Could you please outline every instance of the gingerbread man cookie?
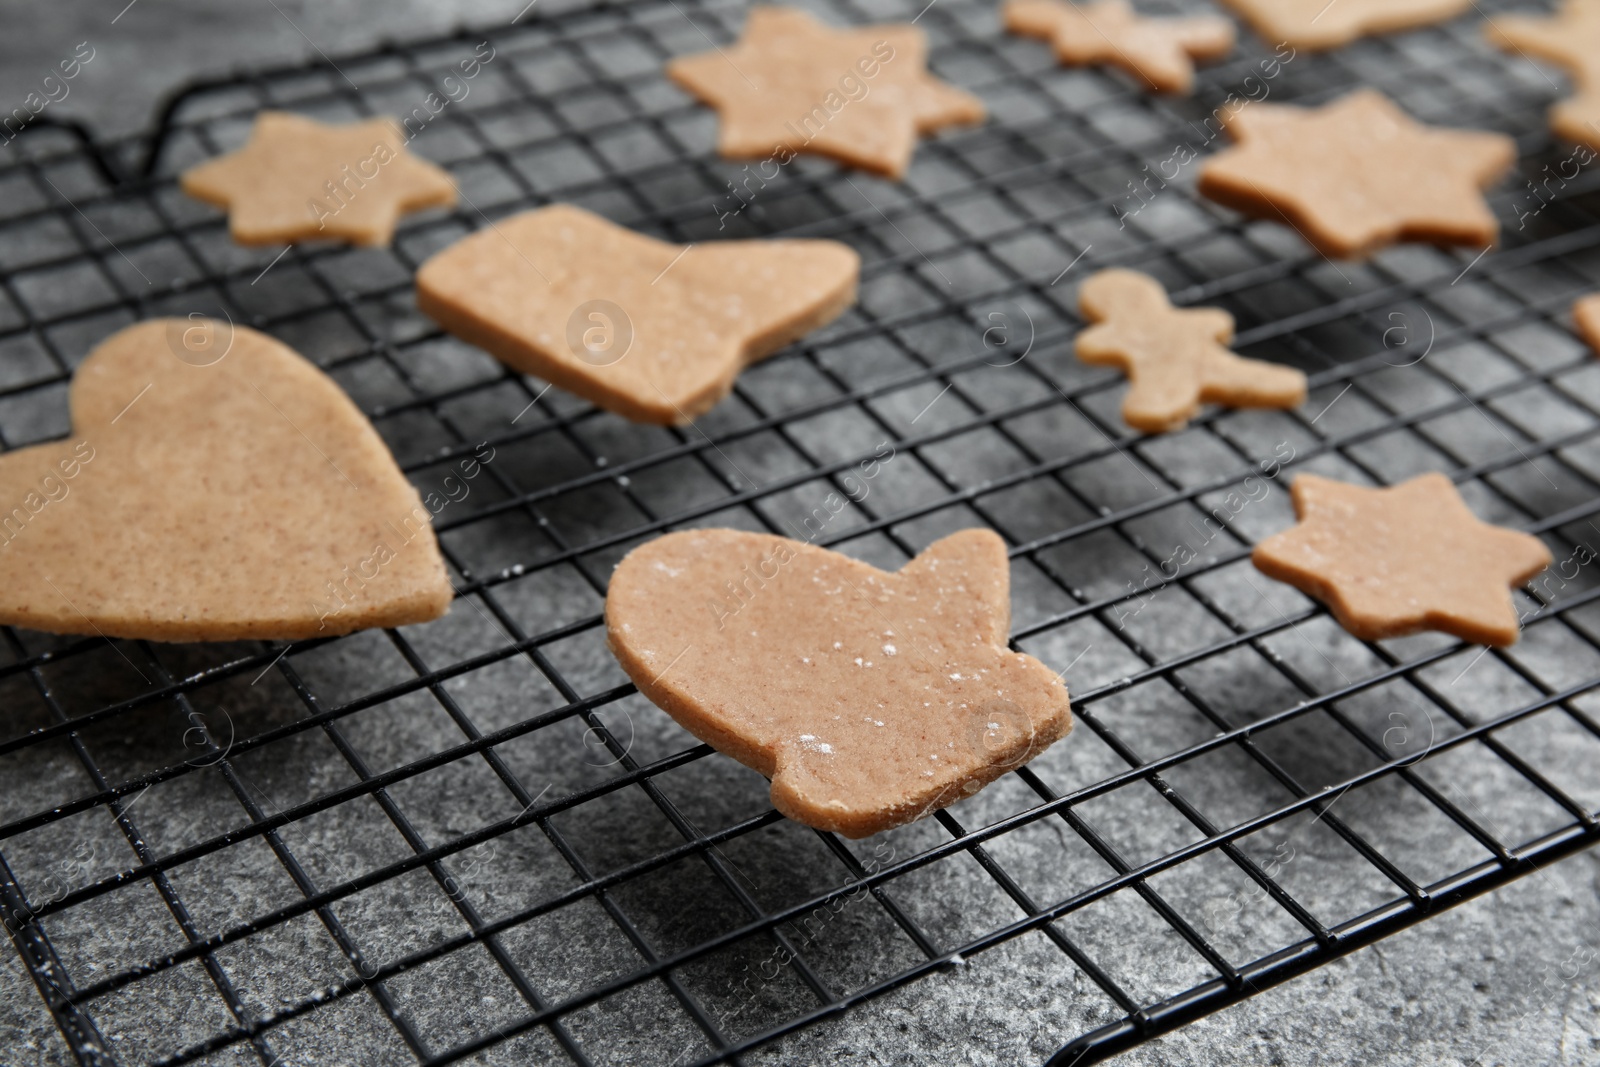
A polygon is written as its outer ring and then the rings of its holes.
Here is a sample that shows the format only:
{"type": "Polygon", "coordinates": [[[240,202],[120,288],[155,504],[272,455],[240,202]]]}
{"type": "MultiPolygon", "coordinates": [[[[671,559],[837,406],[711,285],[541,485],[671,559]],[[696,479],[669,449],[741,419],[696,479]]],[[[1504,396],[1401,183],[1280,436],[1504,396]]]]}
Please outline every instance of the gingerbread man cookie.
{"type": "Polygon", "coordinates": [[[1222,0],[1250,22],[1261,37],[1271,42],[1283,42],[1297,49],[1326,50],[1345,46],[1363,36],[1405,30],[1446,20],[1467,11],[1473,0],[1222,0]]]}
{"type": "Polygon", "coordinates": [[[832,320],[854,301],[860,258],[848,246],[829,240],[741,240],[677,246],[635,233],[570,205],[554,205],[501,220],[432,256],[416,273],[418,307],[455,335],[481,347],[518,370],[538,376],[634,421],[659,424],[687,423],[727,395],[739,370],[832,320]]]}
{"type": "Polygon", "coordinates": [[[1501,178],[1516,161],[1516,144],[1510,137],[1486,132],[1437,128],[1418,123],[1380,92],[1364,88],[1318,108],[1254,103],[1224,116],[1225,127],[1237,144],[1205,161],[1198,175],[1199,193],[1249,215],[1288,223],[1325,256],[1358,258],[1396,241],[1411,240],[1445,244],[1490,245],[1498,238],[1499,226],[1481,191],[1501,178]]]}
{"type": "Polygon", "coordinates": [[[1158,281],[1144,274],[1116,268],[1099,272],[1083,283],[1079,295],[1081,312],[1095,325],[1077,336],[1076,353],[1083,362],[1120,367],[1128,375],[1130,387],[1122,408],[1123,419],[1132,427],[1152,434],[1182,428],[1205,401],[1232,407],[1293,408],[1305,400],[1307,388],[1306,376],[1298,370],[1235,355],[1226,346],[1233,338],[1234,318],[1221,309],[1175,309],[1158,281]]]}
{"type": "Polygon", "coordinates": [[[254,330],[199,318],[147,321],[125,328],[98,345],[76,372],[70,391],[74,437],[0,455],[0,623],[62,633],[174,641],[261,639],[290,640],[421,622],[443,615],[453,596],[425,507],[368,421],[332,380],[288,347],[254,330]]]}
{"type": "Polygon", "coordinates": [[[1483,523],[1469,510],[1448,477],[1430,472],[1390,488],[1372,489],[1305,474],[1295,477],[1291,492],[1299,524],[1256,545],[1252,558],[1257,569],[1325,603],[1344,628],[1363,641],[1391,638],[1429,629],[1447,632],[1469,642],[1503,646],[1516,642],[1520,623],[1508,589],[1527,582],[1551,563],[1552,555],[1537,537],[1483,523]]]}
{"type": "Polygon", "coordinates": [[[741,40],[732,47],[675,59],[667,67],[668,77],[720,112],[719,152],[729,159],[769,159],[775,167],[787,164],[797,153],[813,153],[884,176],[900,178],[908,167],[918,137],[946,126],[981,122],[986,112],[980,100],[926,73],[927,43],[920,29],[912,25],[878,25],[847,29],[829,28],[801,10],[781,7],[757,7],[750,12],[741,40]]]}
{"type": "Polygon", "coordinates": [[[456,201],[455,184],[445,171],[408,153],[403,129],[393,119],[381,118],[344,125],[329,125],[289,113],[267,111],[259,113],[247,143],[236,151],[191,168],[181,176],[181,188],[189,195],[227,210],[231,237],[243,245],[277,244],[319,239],[342,239],[358,245],[389,245],[400,214],[435,206],[452,207],[456,201]]]}
{"type": "Polygon", "coordinates": [[[649,541],[626,556],[612,575],[605,610],[609,645],[640,691],[697,737],[770,778],[773,804],[792,820],[857,838],[897,826],[957,801],[1038,754],[1071,728],[1068,695],[1059,677],[1035,658],[1008,650],[1009,570],[1005,545],[992,531],[969,530],[939,540],[894,574],[799,541],[732,530],[691,530],[649,541]]]}
{"type": "Polygon", "coordinates": [[[1224,58],[1233,48],[1236,36],[1231,21],[1210,15],[1181,18],[1151,18],[1138,15],[1127,0],[1098,0],[1084,5],[1063,0],[1008,0],[1002,12],[1006,27],[1013,32],[1050,40],[1061,62],[1070,65],[1108,64],[1122,69],[1157,92],[1187,95],[1193,88],[1195,63],[1224,58]]]}
{"type": "Polygon", "coordinates": [[[1578,90],[1576,95],[1553,106],[1550,113],[1552,129],[1559,137],[1600,150],[1600,4],[1592,0],[1566,0],[1557,16],[1505,15],[1485,23],[1486,38],[1503,49],[1556,63],[1568,71],[1578,90]]]}

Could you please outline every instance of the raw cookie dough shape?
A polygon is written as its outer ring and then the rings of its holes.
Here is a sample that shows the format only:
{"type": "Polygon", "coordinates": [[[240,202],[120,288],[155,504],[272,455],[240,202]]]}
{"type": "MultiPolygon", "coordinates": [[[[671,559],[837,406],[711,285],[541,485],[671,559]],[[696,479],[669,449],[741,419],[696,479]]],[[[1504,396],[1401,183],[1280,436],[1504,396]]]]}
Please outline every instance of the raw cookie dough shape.
{"type": "Polygon", "coordinates": [[[1097,0],[1079,5],[1061,0],[1007,0],[1002,13],[1008,31],[1049,40],[1062,63],[1076,66],[1106,64],[1118,67],[1157,92],[1187,95],[1193,88],[1195,63],[1223,59],[1234,47],[1236,36],[1232,21],[1213,16],[1155,18],[1139,16],[1127,0],[1097,0]]]}
{"type": "Polygon", "coordinates": [[[1183,427],[1205,401],[1233,407],[1293,408],[1305,400],[1307,389],[1306,375],[1295,369],[1238,356],[1227,348],[1234,334],[1233,316],[1218,308],[1174,309],[1160,283],[1145,274],[1114,268],[1097,273],[1085,281],[1079,291],[1080,310],[1094,325],[1076,337],[1077,357],[1087,363],[1120,367],[1131,383],[1122,408],[1123,420],[1135,428],[1153,434],[1183,427]]]}
{"type": "Polygon", "coordinates": [[[1516,142],[1501,134],[1433,127],[1417,122],[1381,93],[1363,88],[1316,109],[1260,103],[1248,105],[1222,118],[1236,145],[1209,158],[1199,172],[1197,188],[1202,195],[1251,216],[1289,223],[1322,254],[1336,258],[1365,256],[1392,242],[1412,240],[1442,244],[1491,245],[1498,239],[1499,225],[1481,191],[1501,178],[1516,161],[1516,142]]]}
{"type": "Polygon", "coordinates": [[[988,530],[967,530],[937,541],[892,575],[828,550],[776,536],[728,530],[695,530],[670,534],[636,548],[615,568],[606,602],[608,644],[642,693],[703,741],[772,779],[772,802],[786,817],[857,839],[907,822],[965,797],[1039,753],[1071,729],[1067,691],[1058,677],[1035,658],[1008,650],[1009,570],[1004,542],[988,530]]]}
{"type": "Polygon", "coordinates": [[[1298,49],[1327,50],[1345,46],[1366,35],[1395,32],[1447,20],[1469,9],[1473,0],[1304,0],[1221,0],[1250,23],[1261,37],[1270,42],[1282,42],[1298,49]]]}
{"type": "Polygon", "coordinates": [[[1582,298],[1575,302],[1572,309],[1574,323],[1583,338],[1595,352],[1600,353],[1600,292],[1582,298]]]}
{"type": "Polygon", "coordinates": [[[344,125],[330,125],[290,113],[265,111],[258,114],[247,143],[236,151],[195,166],[181,174],[181,186],[185,194],[227,210],[232,240],[243,245],[267,245],[321,239],[342,239],[358,245],[389,245],[400,214],[437,206],[454,206],[457,194],[454,183],[446,171],[407,152],[404,132],[392,118],[377,118],[344,125]]]}
{"type": "Polygon", "coordinates": [[[206,320],[150,320],[125,328],[99,344],[76,372],[70,391],[73,437],[0,455],[0,623],[60,633],[172,641],[305,638],[427,621],[445,613],[453,596],[425,508],[366,418],[330,378],[286,346],[254,330],[206,320]],[[185,338],[210,337],[221,358],[196,360],[185,338]]]}
{"type": "Polygon", "coordinates": [[[731,47],[674,59],[665,69],[670,78],[720,114],[718,152],[730,159],[773,159],[781,165],[800,152],[817,154],[885,177],[900,178],[909,165],[918,137],[948,126],[981,122],[986,110],[979,99],[926,73],[927,44],[921,30],[913,25],[889,24],[837,29],[823,24],[801,10],[783,7],[757,7],[750,12],[741,39],[731,47]]]}
{"type": "Polygon", "coordinates": [[[641,235],[570,205],[554,205],[501,220],[432,256],[416,273],[418,307],[451,333],[488,351],[517,370],[538,376],[636,422],[685,424],[723,399],[744,367],[831,321],[854,302],[860,257],[844,243],[812,239],[723,241],[681,247],[641,235]]]}
{"type": "Polygon", "coordinates": [[[1504,15],[1485,22],[1485,34],[1488,40],[1504,50],[1549,61],[1567,69],[1578,91],[1574,96],[1556,103],[1550,113],[1552,131],[1564,139],[1600,150],[1600,3],[1595,0],[1567,0],[1556,16],[1504,15]]]}
{"type": "Polygon", "coordinates": [[[1505,646],[1516,642],[1520,624],[1508,589],[1527,582],[1551,563],[1551,553],[1537,537],[1481,522],[1466,506],[1450,479],[1435,471],[1391,487],[1372,489],[1306,474],[1295,477],[1291,493],[1299,524],[1256,545],[1252,558],[1257,569],[1325,603],[1346,630],[1365,641],[1396,637],[1427,629],[1444,631],[1469,642],[1505,646]]]}

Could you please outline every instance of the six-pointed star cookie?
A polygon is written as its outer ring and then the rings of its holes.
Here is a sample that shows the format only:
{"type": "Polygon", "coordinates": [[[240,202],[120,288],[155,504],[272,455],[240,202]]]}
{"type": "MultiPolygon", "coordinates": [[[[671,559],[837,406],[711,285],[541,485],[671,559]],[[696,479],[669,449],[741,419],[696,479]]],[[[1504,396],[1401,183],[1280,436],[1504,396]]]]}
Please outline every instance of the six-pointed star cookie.
{"type": "Polygon", "coordinates": [[[574,206],[554,205],[499,221],[434,255],[416,275],[418,307],[458,337],[478,345],[516,369],[540,377],[635,421],[660,424],[686,423],[725,396],[743,367],[834,319],[854,301],[860,258],[847,245],[827,240],[740,240],[678,246],[640,235],[574,206]]]}
{"type": "Polygon", "coordinates": [[[1050,40],[1061,62],[1071,65],[1107,64],[1119,67],[1158,92],[1187,94],[1193,87],[1195,61],[1218,60],[1232,50],[1236,35],[1231,21],[1220,17],[1152,18],[1138,16],[1127,0],[1098,0],[1089,4],[1075,4],[1060,0],[1008,0],[1003,11],[1006,27],[1014,32],[1050,40]]]}
{"type": "Polygon", "coordinates": [[[1224,115],[1225,127],[1237,144],[1204,162],[1196,188],[1205,196],[1250,215],[1287,222],[1321,252],[1331,257],[1361,257],[1399,239],[1488,246],[1498,238],[1499,226],[1483,197],[1482,189],[1498,180],[1516,162],[1516,142],[1502,134],[1438,128],[1418,123],[1378,91],[1362,89],[1316,109],[1257,103],[1224,115]]]}
{"type": "Polygon", "coordinates": [[[1222,0],[1252,24],[1260,36],[1272,42],[1283,42],[1295,48],[1324,50],[1342,47],[1365,35],[1399,31],[1449,19],[1468,9],[1473,0],[1222,0]]]}
{"type": "Polygon", "coordinates": [[[1252,562],[1264,573],[1324,602],[1347,631],[1367,641],[1395,637],[1427,629],[1441,630],[1471,642],[1503,646],[1517,641],[1519,621],[1508,589],[1525,583],[1551,563],[1551,554],[1539,538],[1479,521],[1467,507],[1448,477],[1430,472],[1390,488],[1371,489],[1310,475],[1297,475],[1290,491],[1300,524],[1258,544],[1252,562]]]}
{"type": "Polygon", "coordinates": [[[346,240],[359,245],[388,245],[400,214],[429,207],[452,206],[457,201],[454,183],[445,171],[408,153],[402,129],[390,118],[378,118],[345,125],[329,125],[289,113],[265,111],[259,114],[244,147],[183,172],[180,186],[188,195],[228,210],[231,237],[243,245],[275,244],[323,238],[346,240]]]}
{"type": "Polygon", "coordinates": [[[1485,34],[1491,42],[1506,50],[1556,63],[1568,71],[1579,91],[1577,95],[1553,105],[1550,113],[1552,130],[1565,139],[1600,149],[1600,3],[1595,0],[1567,0],[1556,17],[1505,15],[1485,23],[1485,34]]]}
{"type": "Polygon", "coordinates": [[[0,455],[0,547],[0,622],[54,632],[173,641],[307,638],[427,621],[445,613],[453,595],[431,528],[432,516],[367,419],[331,379],[287,346],[255,330],[207,320],[157,319],[129,326],[100,343],[78,369],[69,388],[74,437],[0,455]]]}
{"type": "Polygon", "coordinates": [[[1306,399],[1306,376],[1298,370],[1235,355],[1225,347],[1233,338],[1233,317],[1221,309],[1174,309],[1159,281],[1130,270],[1105,270],[1085,281],[1078,294],[1083,315],[1096,325],[1077,336],[1076,353],[1083,362],[1122,367],[1131,383],[1121,411],[1127,424],[1152,434],[1182,427],[1197,411],[1203,401],[1238,407],[1295,407],[1306,399]]]}
{"type": "Polygon", "coordinates": [[[814,153],[878,174],[900,178],[908,166],[918,136],[949,125],[980,122],[986,113],[980,100],[926,73],[926,40],[917,26],[889,24],[846,29],[826,27],[801,10],[762,6],[751,11],[742,38],[735,46],[673,60],[667,67],[668,76],[720,113],[719,152],[732,159],[770,158],[780,166],[800,152],[814,153]]]}
{"type": "Polygon", "coordinates": [[[1009,650],[1009,566],[1004,542],[991,531],[973,529],[944,537],[893,574],[803,541],[733,530],[683,530],[646,543],[624,558],[611,577],[605,608],[608,644],[642,693],[696,736],[771,779],[771,799],[777,809],[797,821],[857,838],[903,824],[970,795],[995,778],[1032,758],[1069,731],[1072,723],[1067,689],[1055,672],[1035,658],[1009,650]]]}

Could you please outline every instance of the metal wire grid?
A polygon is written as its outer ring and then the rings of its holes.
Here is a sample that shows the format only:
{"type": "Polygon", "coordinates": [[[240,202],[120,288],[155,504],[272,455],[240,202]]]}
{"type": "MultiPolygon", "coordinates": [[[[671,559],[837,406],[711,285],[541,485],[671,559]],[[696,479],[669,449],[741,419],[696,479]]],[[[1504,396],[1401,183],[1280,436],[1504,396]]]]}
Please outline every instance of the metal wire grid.
{"type": "MultiPolygon", "coordinates": [[[[1595,841],[1594,718],[1596,589],[1587,564],[1529,596],[1523,642],[1489,653],[1430,637],[1363,645],[1294,593],[1251,576],[1246,546],[1289,518],[1274,460],[1383,483],[1426,468],[1447,470],[1484,515],[1543,535],[1563,562],[1593,531],[1600,406],[1589,358],[1564,327],[1566,304],[1600,276],[1589,175],[1535,193],[1518,180],[1494,195],[1507,246],[1485,258],[1401,249],[1362,267],[1320,261],[1279,228],[1241,223],[1174,183],[1143,202],[1124,183],[1158,165],[1272,51],[1255,42],[1203,76],[1196,101],[1154,101],[1104,73],[1058,71],[1041,45],[1001,36],[986,5],[943,0],[921,11],[937,71],[987,98],[991,122],[925,142],[903,187],[798,162],[718,231],[736,169],[711,157],[712,118],[661,81],[664,59],[736,36],[742,5],[666,2],[567,13],[491,34],[497,58],[415,143],[462,181],[464,209],[407,223],[393,251],[291,250],[279,259],[230,247],[220,221],[175,193],[176,170],[234,144],[258,106],[340,117],[412,109],[480,36],[467,35],[210,85],[177,100],[149,153],[150,177],[106,190],[84,145],[44,131],[19,140],[1,178],[0,344],[8,346],[0,419],[7,448],[64,432],[63,386],[88,344],[133,317],[216,307],[292,342],[350,389],[424,493],[487,441],[497,458],[436,524],[461,597],[444,623],[324,642],[191,648],[8,632],[0,888],[16,953],[80,1063],[312,1062],[323,1019],[348,1060],[762,1063],[804,1047],[820,1021],[859,1018],[870,1000],[940,975],[971,975],[1021,941],[1049,947],[995,990],[1054,989],[1059,1063],[1088,1063],[1252,994],[1595,841]],[[943,531],[983,523],[1012,543],[1017,645],[1068,672],[1080,728],[1042,759],[929,821],[859,845],[801,830],[766,807],[764,783],[692,741],[639,699],[605,658],[598,612],[610,563],[639,541],[680,525],[736,525],[787,533],[831,492],[857,497],[879,441],[896,455],[819,541],[894,567],[943,531]],[[864,253],[862,302],[840,322],[743,376],[731,399],[691,429],[632,428],[442,338],[410,308],[410,273],[426,254],[498,215],[559,198],[677,241],[772,233],[840,237],[864,253]],[[1073,280],[1113,263],[1157,273],[1181,303],[1222,303],[1240,317],[1239,349],[1311,369],[1313,400],[1296,413],[1208,413],[1184,434],[1136,439],[1117,420],[1118,379],[1072,361],[1073,280]],[[1145,584],[1196,529],[1211,535],[1176,577],[1145,584]]],[[[1313,103],[1356,83],[1377,84],[1422,118],[1517,131],[1528,177],[1564,157],[1540,130],[1551,87],[1530,69],[1487,54],[1466,22],[1285,63],[1271,97],[1313,103]]],[[[821,9],[836,23],[915,17],[911,6],[842,0],[821,9]]],[[[106,169],[138,175],[142,141],[105,148],[106,169]]]]}

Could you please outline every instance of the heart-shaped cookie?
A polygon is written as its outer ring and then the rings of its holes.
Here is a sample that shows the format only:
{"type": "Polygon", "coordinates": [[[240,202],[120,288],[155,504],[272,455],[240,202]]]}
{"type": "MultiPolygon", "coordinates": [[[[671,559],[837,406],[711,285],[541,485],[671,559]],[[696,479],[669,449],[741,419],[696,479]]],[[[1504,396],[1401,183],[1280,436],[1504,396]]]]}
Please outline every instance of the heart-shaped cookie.
{"type": "Polygon", "coordinates": [[[52,632],[175,641],[305,638],[424,621],[445,613],[453,595],[431,528],[431,516],[366,418],[333,381],[290,348],[257,331],[197,317],[143,322],[119,331],[96,347],[77,372],[70,390],[73,437],[0,455],[0,622],[52,632]]]}
{"type": "Polygon", "coordinates": [[[696,530],[670,534],[640,546],[623,559],[612,576],[605,605],[609,645],[642,693],[702,740],[772,779],[772,803],[786,816],[815,827],[859,838],[902,824],[961,799],[1041,752],[1071,728],[1067,690],[1055,673],[1033,657],[1008,650],[1009,566],[1003,541],[989,530],[967,530],[935,542],[897,573],[887,573],[835,552],[776,536],[728,530],[696,530]]]}
{"type": "Polygon", "coordinates": [[[855,299],[860,257],[848,246],[832,240],[798,239],[718,241],[681,247],[638,234],[584,210],[560,203],[501,220],[451,245],[425,262],[416,275],[418,308],[453,334],[481,347],[514,368],[542,378],[632,420],[656,424],[687,423],[725,397],[742,368],[836,318],[855,299]]]}

